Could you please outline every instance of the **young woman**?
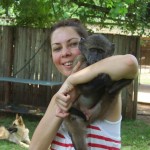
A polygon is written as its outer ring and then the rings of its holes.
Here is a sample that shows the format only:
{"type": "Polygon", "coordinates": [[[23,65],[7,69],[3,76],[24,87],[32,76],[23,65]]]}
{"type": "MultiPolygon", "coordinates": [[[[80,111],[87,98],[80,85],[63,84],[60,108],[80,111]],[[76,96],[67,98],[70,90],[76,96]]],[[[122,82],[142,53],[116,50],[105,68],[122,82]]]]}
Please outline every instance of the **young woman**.
{"type": "MultiPolygon", "coordinates": [[[[138,64],[136,58],[132,55],[118,55],[107,58],[96,63],[82,70],[78,71],[79,63],[74,70],[72,64],[74,59],[80,54],[80,50],[78,49],[78,45],[81,37],[86,38],[88,34],[81,24],[77,19],[70,19],[59,22],[52,27],[50,35],[50,39],[52,54],[53,61],[58,70],[67,78],[64,83],[56,94],[52,98],[45,114],[41,120],[35,131],[31,141],[30,150],[47,150],[51,144],[51,150],[74,150],[72,142],[67,132],[64,128],[62,123],[64,118],[68,115],[68,110],[72,105],[78,95],[76,89],[76,85],[81,83],[85,83],[95,78],[101,73],[105,73],[109,74],[112,80],[118,80],[122,78],[132,79],[136,77],[138,70],[138,64]]],[[[107,149],[111,150],[119,150],[121,147],[121,138],[120,134],[121,120],[121,94],[119,94],[117,101],[114,105],[112,110],[109,110],[104,120],[99,119],[87,127],[87,139],[88,149],[97,150],[107,149]]]]}

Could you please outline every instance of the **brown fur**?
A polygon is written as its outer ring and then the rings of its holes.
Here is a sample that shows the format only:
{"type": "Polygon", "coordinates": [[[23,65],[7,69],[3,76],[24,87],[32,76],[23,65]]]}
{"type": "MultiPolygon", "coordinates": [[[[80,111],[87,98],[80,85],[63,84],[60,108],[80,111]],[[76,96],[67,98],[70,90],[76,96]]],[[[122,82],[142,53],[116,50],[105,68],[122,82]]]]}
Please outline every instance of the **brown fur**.
{"type": "Polygon", "coordinates": [[[7,140],[11,142],[15,143],[23,147],[28,148],[29,148],[30,141],[29,134],[29,129],[25,127],[24,121],[23,120],[21,116],[18,116],[18,114],[16,114],[16,118],[13,122],[11,126],[11,128],[16,128],[17,130],[17,131],[12,133],[10,132],[3,126],[0,127],[0,140],[7,140]]]}

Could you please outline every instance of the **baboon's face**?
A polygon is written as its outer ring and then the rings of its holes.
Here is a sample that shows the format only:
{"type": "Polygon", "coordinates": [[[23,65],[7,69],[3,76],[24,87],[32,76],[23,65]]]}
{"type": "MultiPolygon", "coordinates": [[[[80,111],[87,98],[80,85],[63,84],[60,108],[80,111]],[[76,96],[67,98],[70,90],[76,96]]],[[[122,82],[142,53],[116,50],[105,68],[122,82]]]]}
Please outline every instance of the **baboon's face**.
{"type": "Polygon", "coordinates": [[[81,39],[80,43],[79,44],[79,49],[80,49],[82,54],[85,56],[88,63],[90,65],[100,60],[110,56],[114,53],[114,44],[113,44],[104,37],[103,35],[99,34],[95,34],[90,36],[86,39],[81,39]]]}

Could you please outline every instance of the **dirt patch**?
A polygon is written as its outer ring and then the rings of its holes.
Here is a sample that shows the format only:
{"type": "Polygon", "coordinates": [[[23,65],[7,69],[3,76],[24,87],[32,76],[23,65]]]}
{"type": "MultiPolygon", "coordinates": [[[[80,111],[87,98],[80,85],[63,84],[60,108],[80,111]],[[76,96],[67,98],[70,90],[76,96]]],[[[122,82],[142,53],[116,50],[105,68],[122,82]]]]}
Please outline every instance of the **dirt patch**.
{"type": "Polygon", "coordinates": [[[137,106],[137,114],[144,115],[150,115],[150,103],[138,103],[137,106]]]}
{"type": "Polygon", "coordinates": [[[145,122],[145,123],[150,125],[150,114],[149,116],[147,115],[137,115],[137,120],[140,120],[145,122]]]}
{"type": "Polygon", "coordinates": [[[137,106],[137,119],[140,120],[141,120],[150,125],[150,103],[138,103],[137,106]]]}

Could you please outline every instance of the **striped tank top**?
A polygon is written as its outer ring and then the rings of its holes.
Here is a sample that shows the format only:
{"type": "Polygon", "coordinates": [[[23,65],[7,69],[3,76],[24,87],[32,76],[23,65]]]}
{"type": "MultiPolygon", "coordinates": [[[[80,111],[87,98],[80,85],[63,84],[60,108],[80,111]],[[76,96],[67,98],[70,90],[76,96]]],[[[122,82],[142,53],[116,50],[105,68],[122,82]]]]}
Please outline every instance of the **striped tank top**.
{"type": "MultiPolygon", "coordinates": [[[[87,127],[87,136],[86,141],[88,146],[88,150],[120,150],[121,148],[121,138],[120,134],[121,122],[121,117],[120,120],[116,122],[111,122],[106,120],[102,121],[97,121],[87,127]]],[[[58,131],[54,140],[52,141],[50,150],[75,150],[72,143],[71,139],[64,127],[63,124],[58,131]]]]}

